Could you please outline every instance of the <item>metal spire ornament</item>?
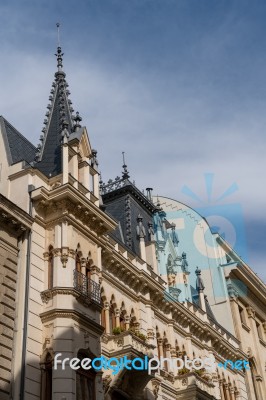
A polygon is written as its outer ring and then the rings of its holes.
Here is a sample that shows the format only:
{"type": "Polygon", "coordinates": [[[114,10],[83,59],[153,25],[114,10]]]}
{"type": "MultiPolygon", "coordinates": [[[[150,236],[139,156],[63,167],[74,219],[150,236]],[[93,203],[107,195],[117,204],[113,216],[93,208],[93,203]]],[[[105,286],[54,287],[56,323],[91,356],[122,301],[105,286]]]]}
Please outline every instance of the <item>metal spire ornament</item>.
{"type": "Polygon", "coordinates": [[[127,180],[130,176],[127,169],[127,165],[125,163],[125,152],[122,152],[123,158],[123,162],[122,169],[123,167],[122,175],[122,179],[126,180],[126,178],[127,180]]]}

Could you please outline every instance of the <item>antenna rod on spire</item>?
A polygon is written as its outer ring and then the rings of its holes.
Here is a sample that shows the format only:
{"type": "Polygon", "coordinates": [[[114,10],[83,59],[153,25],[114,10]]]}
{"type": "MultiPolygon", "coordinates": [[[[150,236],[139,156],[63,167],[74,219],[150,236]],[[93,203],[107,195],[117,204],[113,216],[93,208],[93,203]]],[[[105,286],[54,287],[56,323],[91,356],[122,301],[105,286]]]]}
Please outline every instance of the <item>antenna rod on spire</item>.
{"type": "Polygon", "coordinates": [[[122,179],[126,180],[127,179],[129,178],[129,174],[127,169],[127,165],[125,163],[125,152],[122,152],[123,158],[123,167],[122,165],[123,170],[122,175],[122,179]]]}
{"type": "Polygon", "coordinates": [[[56,23],[57,31],[57,43],[58,41],[57,53],[55,55],[57,58],[57,62],[58,72],[62,72],[63,64],[63,58],[64,52],[63,54],[60,45],[60,23],[56,23]]]}
{"type": "Polygon", "coordinates": [[[60,46],[60,23],[57,22],[56,24],[57,28],[57,44],[59,48],[60,46]]]}

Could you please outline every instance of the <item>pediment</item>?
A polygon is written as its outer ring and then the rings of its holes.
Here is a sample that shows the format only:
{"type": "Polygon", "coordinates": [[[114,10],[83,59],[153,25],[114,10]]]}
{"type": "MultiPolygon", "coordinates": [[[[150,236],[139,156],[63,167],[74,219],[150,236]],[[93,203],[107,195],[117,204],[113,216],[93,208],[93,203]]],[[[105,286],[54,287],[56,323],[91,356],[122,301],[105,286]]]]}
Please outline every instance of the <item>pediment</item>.
{"type": "Polygon", "coordinates": [[[88,133],[86,127],[80,127],[77,131],[72,133],[69,138],[68,142],[70,146],[75,144],[78,140],[79,145],[79,149],[81,157],[91,158],[92,151],[89,139],[88,133]]]}

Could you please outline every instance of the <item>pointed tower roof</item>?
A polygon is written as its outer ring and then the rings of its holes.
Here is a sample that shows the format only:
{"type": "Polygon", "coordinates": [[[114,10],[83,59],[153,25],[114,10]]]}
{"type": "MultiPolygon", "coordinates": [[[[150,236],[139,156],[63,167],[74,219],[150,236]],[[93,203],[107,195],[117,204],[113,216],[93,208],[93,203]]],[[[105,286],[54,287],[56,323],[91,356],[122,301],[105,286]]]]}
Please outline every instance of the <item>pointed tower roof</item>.
{"type": "Polygon", "coordinates": [[[0,116],[0,126],[2,133],[6,149],[9,164],[11,165],[23,160],[24,160],[28,163],[33,163],[36,151],[36,147],[31,143],[4,118],[5,117],[0,116]]]}
{"type": "Polygon", "coordinates": [[[66,75],[63,69],[63,55],[61,47],[58,45],[56,54],[57,60],[57,69],[50,93],[49,100],[50,102],[47,106],[47,111],[45,115],[44,124],[40,138],[40,143],[37,148],[36,161],[36,167],[47,176],[50,177],[60,174],[62,171],[62,153],[61,149],[62,141],[62,132],[65,128],[70,134],[80,128],[80,124],[81,118],[78,113],[74,118],[73,113],[72,103],[69,96],[68,84],[66,80],[66,75]]]}

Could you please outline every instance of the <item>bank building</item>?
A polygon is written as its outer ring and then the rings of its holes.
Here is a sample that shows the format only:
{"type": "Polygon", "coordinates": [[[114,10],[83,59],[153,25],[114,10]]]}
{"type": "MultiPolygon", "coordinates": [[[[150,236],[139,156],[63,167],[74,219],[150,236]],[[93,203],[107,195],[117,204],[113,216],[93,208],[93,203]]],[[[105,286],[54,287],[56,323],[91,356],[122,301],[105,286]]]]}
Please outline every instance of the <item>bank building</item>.
{"type": "Polygon", "coordinates": [[[0,124],[0,400],[240,400],[266,400],[266,287],[260,279],[219,234],[212,232],[206,220],[194,210],[179,202],[162,196],[154,197],[150,188],[144,193],[135,186],[124,161],[121,175],[104,183],[99,175],[97,155],[90,142],[90,138],[78,112],[74,112],[63,66],[62,49],[57,47],[57,69],[52,85],[39,144],[36,148],[1,115],[0,124]],[[109,368],[86,367],[86,360],[110,360],[109,368]],[[120,359],[137,360],[134,368],[121,366],[114,371],[120,359]],[[151,364],[151,369],[141,368],[141,360],[151,364]],[[78,368],[69,367],[73,359],[78,363],[78,368]],[[61,362],[54,368],[59,356],[61,362]]]}

